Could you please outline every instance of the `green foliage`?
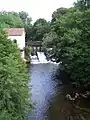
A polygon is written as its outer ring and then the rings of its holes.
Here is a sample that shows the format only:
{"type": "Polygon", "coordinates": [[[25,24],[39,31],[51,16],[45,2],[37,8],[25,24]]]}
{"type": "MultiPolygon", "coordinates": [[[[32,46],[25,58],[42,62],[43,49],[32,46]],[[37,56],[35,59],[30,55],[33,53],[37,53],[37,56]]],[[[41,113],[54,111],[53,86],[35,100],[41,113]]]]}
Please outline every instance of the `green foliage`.
{"type": "Polygon", "coordinates": [[[32,23],[31,25],[32,18],[30,17],[29,16],[27,12],[21,11],[20,13],[19,11],[19,16],[21,19],[24,25],[24,26],[26,33],[26,41],[27,41],[32,38],[31,37],[32,23]]]}
{"type": "Polygon", "coordinates": [[[22,11],[18,13],[14,12],[9,12],[3,11],[1,12],[0,13],[0,27],[1,29],[6,28],[20,28],[24,27],[26,32],[26,41],[30,38],[31,34],[30,35],[32,27],[31,21],[32,21],[31,17],[29,17],[28,13],[27,13],[23,11],[22,11]]]}
{"type": "Polygon", "coordinates": [[[32,25],[25,25],[26,37],[25,35],[26,39],[26,42],[30,40],[32,40],[32,25]]]}
{"type": "Polygon", "coordinates": [[[27,20],[26,20],[28,16],[28,13],[27,13],[23,11],[22,11],[18,13],[20,14],[19,15],[23,22],[25,24],[27,20]]]}
{"type": "Polygon", "coordinates": [[[78,9],[82,11],[87,9],[90,8],[90,0],[77,0],[76,4],[75,2],[74,4],[77,10],[78,9]]]}
{"type": "Polygon", "coordinates": [[[36,21],[32,27],[31,34],[31,40],[38,41],[42,41],[42,39],[44,36],[44,34],[49,32],[49,24],[45,19],[41,19],[41,18],[37,20],[36,21]]]}
{"type": "Polygon", "coordinates": [[[45,34],[43,38],[43,43],[41,44],[45,47],[46,46],[48,48],[54,47],[52,46],[55,45],[55,41],[56,42],[58,38],[56,33],[55,32],[51,32],[46,34],[45,34]],[[53,42],[54,40],[54,44],[53,42]]]}
{"type": "MultiPolygon", "coordinates": [[[[75,4],[75,7],[67,9],[66,10],[62,15],[61,12],[55,12],[53,13],[57,15],[54,15],[54,21],[52,17],[52,20],[51,29],[50,33],[46,34],[43,39],[43,46],[44,44],[46,49],[51,48],[50,57],[55,58],[57,62],[58,62],[62,61],[62,65],[61,63],[60,68],[67,72],[70,76],[74,82],[81,86],[86,87],[90,85],[90,39],[90,16],[89,1],[85,1],[85,6],[88,7],[83,10],[77,8],[75,4]],[[60,17],[57,17],[58,16],[60,17]]],[[[78,7],[81,7],[81,0],[76,3],[78,7]]],[[[82,0],[83,1],[85,0],[82,0]]]]}
{"type": "Polygon", "coordinates": [[[57,20],[58,19],[67,12],[67,9],[65,8],[61,8],[57,9],[57,10],[53,12],[52,16],[52,20],[53,22],[57,20]]]}
{"type": "Polygon", "coordinates": [[[25,59],[28,61],[26,62],[30,62],[30,47],[29,46],[25,46],[25,59]]]}
{"type": "Polygon", "coordinates": [[[44,35],[42,44],[43,48],[43,50],[45,53],[47,57],[47,59],[51,59],[52,57],[53,55],[54,57],[54,52],[53,51],[55,48],[55,44],[57,43],[58,39],[58,37],[56,33],[52,31],[51,32],[44,35]]]}
{"type": "Polygon", "coordinates": [[[13,12],[7,12],[3,11],[5,12],[0,12],[0,28],[5,28],[12,27],[10,28],[14,27],[18,27],[16,28],[23,27],[23,25],[22,21],[17,13],[13,12]]]}
{"type": "Polygon", "coordinates": [[[19,11],[19,16],[23,22],[25,26],[26,25],[31,25],[31,21],[32,21],[31,17],[29,17],[28,13],[23,11],[21,11],[20,13],[19,11]]]}
{"type": "Polygon", "coordinates": [[[28,79],[29,79],[27,75],[26,65],[25,64],[21,58],[20,52],[16,45],[11,40],[7,39],[7,35],[2,31],[0,33],[0,120],[26,120],[25,114],[30,108],[28,97],[28,79]]]}

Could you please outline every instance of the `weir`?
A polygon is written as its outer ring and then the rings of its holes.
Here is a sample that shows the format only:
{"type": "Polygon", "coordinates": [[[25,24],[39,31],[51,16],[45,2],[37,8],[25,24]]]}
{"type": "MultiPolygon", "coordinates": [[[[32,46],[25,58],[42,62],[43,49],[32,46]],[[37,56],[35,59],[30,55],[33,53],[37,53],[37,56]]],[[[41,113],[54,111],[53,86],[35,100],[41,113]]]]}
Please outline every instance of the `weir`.
{"type": "Polygon", "coordinates": [[[50,60],[48,62],[44,53],[45,52],[37,52],[37,55],[32,55],[34,56],[30,55],[31,63],[32,64],[43,64],[48,63],[57,64],[57,65],[61,63],[57,63],[50,60]]]}
{"type": "Polygon", "coordinates": [[[45,55],[44,56],[44,52],[37,52],[37,56],[35,55],[31,56],[30,54],[31,62],[33,64],[37,64],[44,63],[48,63],[48,62],[45,55]]]}
{"type": "Polygon", "coordinates": [[[45,52],[37,52],[37,55],[40,63],[48,63],[48,62],[44,53],[45,52]]]}

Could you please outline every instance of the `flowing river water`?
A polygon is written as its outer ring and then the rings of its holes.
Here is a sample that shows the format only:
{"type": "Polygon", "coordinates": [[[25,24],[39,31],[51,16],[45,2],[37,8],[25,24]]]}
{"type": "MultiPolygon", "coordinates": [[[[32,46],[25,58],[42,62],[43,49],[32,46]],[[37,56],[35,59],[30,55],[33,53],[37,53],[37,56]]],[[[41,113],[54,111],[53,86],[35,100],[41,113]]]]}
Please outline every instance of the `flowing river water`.
{"type": "MultiPolygon", "coordinates": [[[[65,95],[70,92],[72,88],[70,86],[66,85],[62,85],[61,78],[62,80],[61,74],[58,74],[58,66],[57,64],[49,63],[45,63],[43,64],[31,64],[30,67],[29,71],[30,79],[29,86],[31,86],[32,100],[34,103],[34,108],[31,115],[29,113],[28,118],[28,120],[90,120],[90,114],[88,118],[88,113],[87,113],[81,109],[78,108],[74,106],[74,104],[72,102],[68,101],[65,99],[65,95]]],[[[65,77],[64,75],[64,79],[68,79],[65,77]]]]}

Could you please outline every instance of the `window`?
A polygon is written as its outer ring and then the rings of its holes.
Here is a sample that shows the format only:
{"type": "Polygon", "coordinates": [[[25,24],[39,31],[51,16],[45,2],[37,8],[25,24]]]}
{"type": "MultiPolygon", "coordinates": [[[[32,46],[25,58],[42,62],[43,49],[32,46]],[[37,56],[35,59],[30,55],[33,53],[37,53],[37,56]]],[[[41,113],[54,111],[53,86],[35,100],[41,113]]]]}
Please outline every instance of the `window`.
{"type": "Polygon", "coordinates": [[[16,39],[12,40],[15,41],[13,42],[17,44],[17,40],[16,39]]]}

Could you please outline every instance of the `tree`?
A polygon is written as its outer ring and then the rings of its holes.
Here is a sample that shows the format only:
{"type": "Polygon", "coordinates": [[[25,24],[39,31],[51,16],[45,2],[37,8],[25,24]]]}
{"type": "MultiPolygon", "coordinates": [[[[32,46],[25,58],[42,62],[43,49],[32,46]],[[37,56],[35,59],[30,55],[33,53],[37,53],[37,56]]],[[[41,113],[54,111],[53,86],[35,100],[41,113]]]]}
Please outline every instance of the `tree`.
{"type": "Polygon", "coordinates": [[[77,0],[76,4],[75,2],[74,4],[77,9],[81,10],[85,10],[89,8],[90,8],[90,0],[77,0]]]}
{"type": "Polygon", "coordinates": [[[67,72],[69,74],[73,81],[81,87],[81,86],[86,87],[90,85],[90,74],[89,76],[90,70],[90,39],[90,31],[89,33],[90,27],[90,9],[80,10],[76,8],[76,5],[75,7],[68,9],[66,13],[61,15],[60,13],[60,17],[57,17],[56,15],[56,19],[54,22],[52,19],[51,29],[50,33],[51,31],[52,32],[57,36],[55,40],[55,35],[53,36],[49,33],[44,37],[45,41],[43,43],[45,42],[46,47],[50,46],[50,49],[52,46],[52,49],[50,53],[50,55],[53,59],[54,57],[57,63],[58,62],[62,61],[62,63],[60,66],[60,68],[67,72]]]}
{"type": "Polygon", "coordinates": [[[42,43],[43,49],[48,59],[52,59],[55,55],[55,52],[52,50],[55,50],[56,44],[58,40],[58,37],[56,33],[52,31],[50,32],[45,34],[43,38],[43,42],[42,43]]]}
{"type": "Polygon", "coordinates": [[[25,64],[21,58],[20,52],[18,48],[15,43],[14,44],[11,40],[7,39],[7,35],[2,31],[0,31],[0,120],[26,120],[26,117],[25,113],[29,110],[31,109],[30,104],[30,102],[28,98],[28,79],[29,79],[27,75],[27,71],[25,65],[25,64]]]}
{"type": "Polygon", "coordinates": [[[16,28],[23,27],[23,25],[22,21],[18,15],[18,14],[14,12],[10,12],[2,11],[4,12],[0,12],[0,28],[3,28],[12,27],[10,28],[14,27],[18,27],[16,28]]]}
{"type": "Polygon", "coordinates": [[[64,8],[62,7],[53,12],[52,16],[52,20],[53,22],[57,20],[58,19],[67,12],[67,8],[64,8]]]}
{"type": "Polygon", "coordinates": [[[31,25],[32,18],[30,17],[29,16],[27,12],[22,11],[18,13],[20,14],[19,15],[21,19],[22,20],[24,25],[31,25]]]}
{"type": "Polygon", "coordinates": [[[32,29],[31,36],[32,34],[32,40],[37,41],[42,41],[42,39],[44,35],[44,34],[48,33],[49,29],[49,21],[48,23],[45,19],[41,19],[41,18],[37,20],[36,21],[33,26],[32,29]]]}
{"type": "Polygon", "coordinates": [[[30,40],[31,38],[31,34],[32,26],[31,22],[32,20],[31,16],[30,18],[27,12],[21,11],[20,13],[19,11],[19,16],[21,19],[24,25],[24,26],[26,33],[26,41],[30,40]]]}

